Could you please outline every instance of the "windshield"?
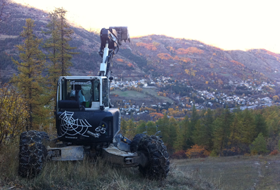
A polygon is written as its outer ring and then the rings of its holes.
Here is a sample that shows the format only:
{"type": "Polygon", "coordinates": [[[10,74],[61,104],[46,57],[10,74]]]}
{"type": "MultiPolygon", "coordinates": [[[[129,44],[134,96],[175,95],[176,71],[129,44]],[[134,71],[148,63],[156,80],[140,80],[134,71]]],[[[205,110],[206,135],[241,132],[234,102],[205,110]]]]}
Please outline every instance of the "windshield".
{"type": "Polygon", "coordinates": [[[91,107],[91,103],[92,101],[97,102],[99,102],[99,96],[100,92],[99,91],[100,87],[100,83],[98,79],[93,80],[77,79],[72,79],[70,80],[66,80],[62,81],[62,100],[71,100],[80,102],[78,103],[82,105],[83,105],[87,108],[91,107]]]}

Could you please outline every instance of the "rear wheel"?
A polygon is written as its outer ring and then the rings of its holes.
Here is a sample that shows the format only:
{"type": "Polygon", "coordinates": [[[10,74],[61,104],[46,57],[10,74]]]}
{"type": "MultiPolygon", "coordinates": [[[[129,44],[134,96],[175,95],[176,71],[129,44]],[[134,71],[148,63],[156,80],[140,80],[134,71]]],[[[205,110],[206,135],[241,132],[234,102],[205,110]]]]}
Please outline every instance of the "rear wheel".
{"type": "Polygon", "coordinates": [[[147,164],[144,166],[139,165],[139,171],[146,177],[152,180],[160,180],[166,178],[169,171],[169,167],[170,163],[169,161],[169,157],[166,146],[164,145],[163,141],[156,136],[150,136],[144,135],[141,139],[138,146],[138,151],[142,153],[144,153],[148,160],[147,164]]]}
{"type": "Polygon", "coordinates": [[[25,177],[32,178],[38,175],[41,171],[43,167],[43,165],[47,155],[47,150],[43,143],[43,140],[49,140],[47,133],[43,132],[35,131],[31,131],[23,132],[20,137],[20,141],[19,160],[19,168],[18,172],[21,177],[25,177]]]}
{"type": "Polygon", "coordinates": [[[145,136],[147,135],[144,134],[136,134],[132,141],[130,145],[131,152],[136,152],[138,149],[139,143],[141,139],[145,136]]]}

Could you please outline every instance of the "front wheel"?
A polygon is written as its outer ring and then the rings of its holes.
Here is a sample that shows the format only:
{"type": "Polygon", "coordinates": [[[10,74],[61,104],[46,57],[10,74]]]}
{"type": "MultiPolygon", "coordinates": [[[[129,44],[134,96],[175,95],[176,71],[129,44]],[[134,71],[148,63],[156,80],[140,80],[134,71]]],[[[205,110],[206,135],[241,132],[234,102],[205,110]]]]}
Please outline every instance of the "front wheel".
{"type": "Polygon", "coordinates": [[[144,166],[139,165],[139,170],[143,175],[149,179],[154,180],[160,180],[166,178],[169,171],[169,167],[170,163],[169,161],[169,157],[166,146],[164,145],[163,141],[156,136],[150,136],[144,135],[139,142],[138,147],[138,152],[144,153],[148,160],[147,164],[144,166]]]}
{"type": "Polygon", "coordinates": [[[32,131],[23,132],[20,137],[20,141],[19,160],[19,167],[18,174],[22,177],[32,178],[38,175],[41,171],[43,167],[44,162],[47,155],[47,150],[43,143],[44,140],[48,140],[49,139],[48,135],[44,132],[41,132],[32,130],[32,131]]]}

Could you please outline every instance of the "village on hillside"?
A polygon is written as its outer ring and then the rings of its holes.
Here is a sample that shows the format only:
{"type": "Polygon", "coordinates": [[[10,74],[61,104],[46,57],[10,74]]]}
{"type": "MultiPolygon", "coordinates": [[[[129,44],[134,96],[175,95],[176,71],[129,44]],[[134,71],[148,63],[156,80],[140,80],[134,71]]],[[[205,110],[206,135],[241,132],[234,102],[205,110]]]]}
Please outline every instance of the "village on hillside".
{"type": "Polygon", "coordinates": [[[135,81],[132,80],[128,81],[124,81],[117,78],[110,83],[111,94],[114,95],[114,90],[119,90],[123,91],[130,90],[135,90],[141,92],[141,89],[145,89],[150,88],[155,90],[159,96],[166,96],[173,101],[167,102],[160,100],[149,105],[142,102],[137,105],[137,103],[133,104],[124,98],[118,105],[123,115],[139,115],[156,111],[160,112],[165,109],[168,113],[168,108],[179,109],[182,111],[187,110],[191,110],[194,105],[198,109],[213,109],[219,107],[228,107],[232,109],[239,107],[241,109],[252,109],[257,107],[268,106],[278,104],[279,98],[277,95],[271,97],[269,90],[273,90],[275,88],[275,84],[271,84],[264,82],[259,85],[254,85],[250,79],[243,81],[230,81],[224,86],[229,86],[233,89],[245,89],[250,93],[246,95],[244,94],[238,95],[231,92],[228,93],[219,91],[218,89],[204,90],[197,90],[190,86],[186,85],[187,80],[176,81],[176,82],[184,85],[189,88],[194,89],[186,96],[179,96],[178,94],[164,93],[159,91],[160,88],[169,85],[173,86],[175,82],[171,77],[166,77],[162,76],[153,79],[149,77],[149,79],[143,79],[135,81]]]}

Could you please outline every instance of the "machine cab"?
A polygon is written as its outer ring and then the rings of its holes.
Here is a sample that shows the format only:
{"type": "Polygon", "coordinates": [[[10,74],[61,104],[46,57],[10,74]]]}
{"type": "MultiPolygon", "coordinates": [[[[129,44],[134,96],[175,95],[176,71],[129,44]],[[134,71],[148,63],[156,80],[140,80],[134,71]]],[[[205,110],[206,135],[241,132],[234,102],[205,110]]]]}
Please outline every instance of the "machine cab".
{"type": "Polygon", "coordinates": [[[77,144],[87,144],[105,142],[112,142],[113,138],[120,130],[120,113],[118,109],[109,107],[109,81],[107,77],[103,76],[61,76],[58,81],[57,96],[56,123],[57,133],[60,140],[77,144]]]}
{"type": "Polygon", "coordinates": [[[59,78],[57,93],[57,111],[61,111],[65,110],[69,111],[82,110],[104,110],[109,108],[109,82],[107,77],[101,76],[63,76],[59,78]]]}

